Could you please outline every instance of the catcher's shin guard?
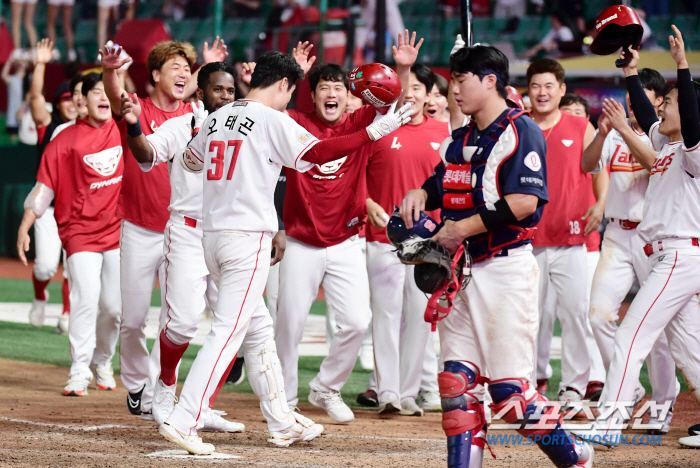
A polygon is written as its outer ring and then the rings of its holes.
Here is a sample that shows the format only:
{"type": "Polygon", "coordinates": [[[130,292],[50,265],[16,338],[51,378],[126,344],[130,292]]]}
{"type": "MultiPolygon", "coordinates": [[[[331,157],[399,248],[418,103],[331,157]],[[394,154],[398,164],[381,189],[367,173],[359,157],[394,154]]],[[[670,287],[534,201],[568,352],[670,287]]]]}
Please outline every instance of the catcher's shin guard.
{"type": "Polygon", "coordinates": [[[504,412],[502,419],[508,424],[520,424],[519,433],[536,443],[539,447],[558,468],[576,466],[578,459],[572,437],[561,428],[561,417],[554,406],[541,405],[547,400],[532,389],[527,381],[520,379],[514,378],[491,381],[488,388],[493,400],[491,407],[495,415],[504,412]]]}
{"type": "Polygon", "coordinates": [[[472,390],[484,380],[479,375],[479,369],[471,363],[456,361],[446,361],[445,370],[438,375],[438,382],[440,390],[443,413],[442,420],[442,426],[447,436],[448,452],[448,468],[465,468],[481,466],[486,423],[482,403],[468,390],[472,390]],[[473,453],[478,459],[470,460],[473,453]]]}

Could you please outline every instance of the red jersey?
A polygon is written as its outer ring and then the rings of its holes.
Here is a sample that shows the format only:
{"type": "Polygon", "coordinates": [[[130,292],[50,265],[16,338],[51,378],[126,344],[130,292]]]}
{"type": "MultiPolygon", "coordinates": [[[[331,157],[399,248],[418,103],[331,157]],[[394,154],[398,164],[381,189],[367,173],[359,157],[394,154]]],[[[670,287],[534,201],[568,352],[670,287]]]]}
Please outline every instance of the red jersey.
{"type": "MultiPolygon", "coordinates": [[[[358,233],[360,225],[366,213],[366,153],[360,150],[343,158],[315,167],[306,172],[286,171],[287,179],[283,216],[286,234],[300,241],[318,247],[329,247],[340,243],[358,233]]],[[[290,117],[316,137],[323,140],[337,136],[348,135],[361,130],[371,124],[377,114],[372,106],[364,106],[351,114],[345,113],[339,123],[331,127],[318,118],[315,113],[303,113],[293,110],[288,111],[290,117]]]]}
{"type": "Polygon", "coordinates": [[[584,173],[581,168],[581,162],[584,146],[584,138],[588,123],[586,118],[574,116],[561,111],[561,118],[555,126],[543,131],[547,145],[546,160],[549,201],[537,226],[537,231],[532,243],[534,247],[579,245],[585,243],[584,231],[586,220],[581,220],[591,203],[592,193],[591,174],[584,173]]]}
{"type": "MultiPolygon", "coordinates": [[[[439,150],[441,143],[450,135],[448,125],[425,115],[422,123],[415,125],[404,125],[365,150],[369,153],[367,171],[367,186],[368,196],[390,214],[394,211],[394,206],[399,204],[409,190],[419,188],[433,172],[435,167],[441,160],[439,150]]],[[[379,229],[368,224],[366,230],[367,241],[390,243],[386,235],[386,229],[379,229]]],[[[439,220],[439,210],[426,213],[435,220],[439,220]]]]}
{"type": "MultiPolygon", "coordinates": [[[[171,190],[167,165],[163,164],[155,166],[148,173],[141,170],[135,158],[129,149],[126,140],[126,126],[122,126],[122,145],[125,156],[124,178],[117,208],[117,215],[122,218],[141,227],[155,231],[163,232],[170,215],[168,209],[170,202],[171,190]]],[[[154,133],[157,128],[167,120],[191,112],[191,107],[179,101],[177,110],[170,112],[166,112],[156,107],[150,98],[140,99],[142,111],[140,117],[140,122],[143,134],[147,136],[154,133]]]]}
{"type": "Polygon", "coordinates": [[[80,119],[60,133],[46,147],[36,179],[54,191],[55,216],[61,241],[68,256],[81,251],[102,252],[119,248],[120,220],[116,212],[124,165],[120,131],[124,127],[111,120],[98,129],[88,124],[85,119],[80,119]]]}

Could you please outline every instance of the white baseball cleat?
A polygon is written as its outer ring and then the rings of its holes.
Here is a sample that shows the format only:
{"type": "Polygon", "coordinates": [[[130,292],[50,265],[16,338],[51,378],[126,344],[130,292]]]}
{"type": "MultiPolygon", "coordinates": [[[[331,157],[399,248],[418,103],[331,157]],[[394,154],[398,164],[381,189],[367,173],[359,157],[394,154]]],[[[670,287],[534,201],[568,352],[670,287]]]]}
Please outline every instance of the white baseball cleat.
{"type": "Polygon", "coordinates": [[[594,427],[591,428],[573,429],[569,430],[570,433],[575,435],[577,439],[581,439],[579,443],[584,443],[590,445],[596,444],[597,445],[602,445],[611,448],[618,446],[620,443],[620,434],[609,434],[605,435],[604,431],[600,431],[594,427]]]}
{"type": "Polygon", "coordinates": [[[392,393],[386,392],[379,397],[378,404],[379,409],[378,412],[380,414],[388,414],[399,413],[402,409],[397,397],[392,393]]]}
{"type": "Polygon", "coordinates": [[[633,399],[634,403],[632,406],[632,410],[638,404],[640,403],[645,396],[646,392],[644,388],[641,384],[641,383],[635,388],[634,398],[633,399]]]}
{"type": "Polygon", "coordinates": [[[337,422],[342,423],[346,423],[354,420],[354,415],[350,408],[344,403],[339,392],[333,391],[326,393],[322,393],[312,389],[307,400],[314,406],[324,409],[331,418],[337,422]]]}
{"type": "Polygon", "coordinates": [[[206,432],[213,432],[236,433],[243,432],[245,428],[244,424],[227,420],[222,417],[227,412],[209,409],[204,416],[203,421],[203,427],[199,431],[206,432]]]}
{"type": "Polygon", "coordinates": [[[441,398],[439,392],[431,391],[423,391],[419,392],[418,405],[426,412],[442,411],[441,402],[441,398]]]}
{"type": "Polygon", "coordinates": [[[116,382],[113,375],[113,370],[110,363],[105,365],[94,367],[94,370],[96,378],[96,386],[98,390],[114,391],[116,388],[116,382]]]}
{"type": "Polygon", "coordinates": [[[700,434],[697,434],[693,436],[689,436],[678,439],[679,444],[686,447],[695,448],[700,448],[700,434]]]}
{"type": "Polygon", "coordinates": [[[162,380],[158,379],[154,391],[151,411],[154,419],[157,424],[162,425],[172,412],[174,408],[177,398],[175,394],[176,390],[176,384],[169,386],[165,385],[162,380]]]}
{"type": "Polygon", "coordinates": [[[42,326],[44,322],[45,318],[45,307],[49,298],[49,293],[47,289],[45,292],[45,300],[39,300],[35,298],[33,299],[31,308],[29,314],[29,321],[31,325],[38,328],[42,326]]]}
{"type": "Polygon", "coordinates": [[[574,444],[575,448],[578,458],[578,463],[574,467],[589,468],[593,467],[594,451],[593,447],[591,444],[584,442],[576,441],[574,444]]]}
{"type": "Polygon", "coordinates": [[[68,313],[64,313],[59,317],[57,325],[55,329],[55,333],[63,335],[68,335],[69,329],[69,319],[70,315],[68,313]]]}
{"type": "Polygon", "coordinates": [[[648,433],[653,434],[667,434],[670,430],[670,426],[673,416],[672,411],[668,411],[665,418],[654,417],[650,416],[648,423],[650,425],[654,425],[657,427],[652,429],[648,429],[648,433]]]}
{"type": "Polygon", "coordinates": [[[63,396],[83,396],[88,394],[88,391],[87,391],[89,383],[92,378],[92,374],[88,377],[82,376],[76,376],[70,377],[64,389],[63,396]]]}
{"type": "Polygon", "coordinates": [[[159,426],[159,433],[165,437],[168,440],[176,444],[190,453],[197,455],[209,455],[214,452],[215,448],[212,444],[202,442],[201,438],[195,435],[191,436],[187,436],[182,434],[174,427],[167,423],[165,423],[159,426]]]}
{"type": "Polygon", "coordinates": [[[322,434],[324,430],[323,426],[295,412],[291,413],[296,421],[292,426],[282,431],[269,431],[268,442],[279,447],[287,447],[293,443],[301,441],[310,441],[322,434]]]}
{"type": "Polygon", "coordinates": [[[414,399],[409,397],[401,401],[401,410],[399,413],[400,415],[409,416],[424,416],[424,410],[417,405],[414,399]]]}

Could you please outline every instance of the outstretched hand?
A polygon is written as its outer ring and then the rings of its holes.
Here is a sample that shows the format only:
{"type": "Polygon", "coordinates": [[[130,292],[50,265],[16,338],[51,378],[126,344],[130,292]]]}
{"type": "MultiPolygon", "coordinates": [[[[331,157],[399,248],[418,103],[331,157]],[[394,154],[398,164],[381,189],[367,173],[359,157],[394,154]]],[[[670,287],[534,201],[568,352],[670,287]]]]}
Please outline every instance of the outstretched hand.
{"type": "Polygon", "coordinates": [[[126,93],[122,93],[121,98],[121,103],[120,112],[126,123],[131,125],[135,124],[139,122],[139,117],[141,113],[141,107],[140,103],[136,94],[130,95],[126,93]]]}
{"type": "MultiPolygon", "coordinates": [[[[622,69],[626,76],[634,75],[637,74],[637,69],[639,62],[639,52],[634,49],[629,49],[628,53],[631,53],[632,57],[631,61],[625,66],[622,69]]],[[[627,58],[627,53],[623,50],[620,54],[620,59],[623,60],[627,58]]]]}
{"type": "Polygon", "coordinates": [[[679,29],[674,25],[671,26],[676,36],[669,36],[669,41],[671,48],[671,54],[679,69],[688,68],[688,63],[686,57],[684,46],[684,41],[681,33],[679,29]]]}
{"type": "Polygon", "coordinates": [[[292,52],[292,55],[295,60],[301,67],[304,73],[307,74],[312,67],[316,60],[316,56],[309,58],[309,55],[314,44],[310,44],[307,40],[303,44],[300,40],[292,52]]]}
{"type": "Polygon", "coordinates": [[[111,47],[104,46],[103,50],[100,50],[99,53],[103,69],[111,69],[118,70],[124,65],[134,60],[128,56],[122,59],[120,55],[121,55],[123,48],[121,47],[111,47]]]}
{"type": "Polygon", "coordinates": [[[240,77],[241,81],[247,85],[251,85],[250,84],[252,77],[256,64],[256,62],[246,62],[242,64],[242,69],[240,77]]]}
{"type": "Polygon", "coordinates": [[[45,38],[36,44],[36,56],[35,60],[36,64],[45,64],[51,61],[53,54],[54,43],[48,38],[45,38]]]}
{"type": "Polygon", "coordinates": [[[224,40],[217,36],[214,41],[210,50],[208,42],[204,41],[202,56],[205,65],[212,62],[221,62],[225,61],[226,57],[229,55],[224,40]]]}
{"type": "Polygon", "coordinates": [[[609,125],[614,129],[619,131],[628,125],[627,122],[625,109],[620,103],[612,99],[605,98],[603,102],[603,115],[609,125]]]}
{"type": "Polygon", "coordinates": [[[398,34],[398,47],[392,45],[393,56],[394,60],[398,66],[410,67],[415,63],[421,46],[423,42],[423,37],[416,45],[416,34],[415,30],[409,37],[409,32],[407,28],[403,34],[398,34]]]}

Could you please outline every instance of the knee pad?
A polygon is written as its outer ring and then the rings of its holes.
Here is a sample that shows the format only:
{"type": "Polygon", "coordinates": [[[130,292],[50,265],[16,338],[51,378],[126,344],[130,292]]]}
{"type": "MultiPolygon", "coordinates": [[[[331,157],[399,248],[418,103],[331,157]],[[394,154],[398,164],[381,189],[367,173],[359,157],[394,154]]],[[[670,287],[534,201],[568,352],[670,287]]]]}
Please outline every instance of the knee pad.
{"type": "Polygon", "coordinates": [[[277,354],[274,340],[270,339],[262,345],[254,348],[246,349],[244,356],[249,381],[254,391],[261,401],[261,405],[269,404],[272,415],[279,420],[293,419],[287,404],[287,400],[284,388],[284,381],[280,362],[277,354]]]}
{"type": "Polygon", "coordinates": [[[500,417],[508,424],[518,424],[519,428],[516,431],[536,443],[539,447],[558,468],[569,467],[574,465],[579,461],[572,438],[561,429],[561,417],[554,406],[542,405],[549,400],[533,391],[528,381],[522,379],[514,378],[494,381],[489,384],[489,391],[493,400],[491,407],[495,414],[502,413],[500,417]]]}

